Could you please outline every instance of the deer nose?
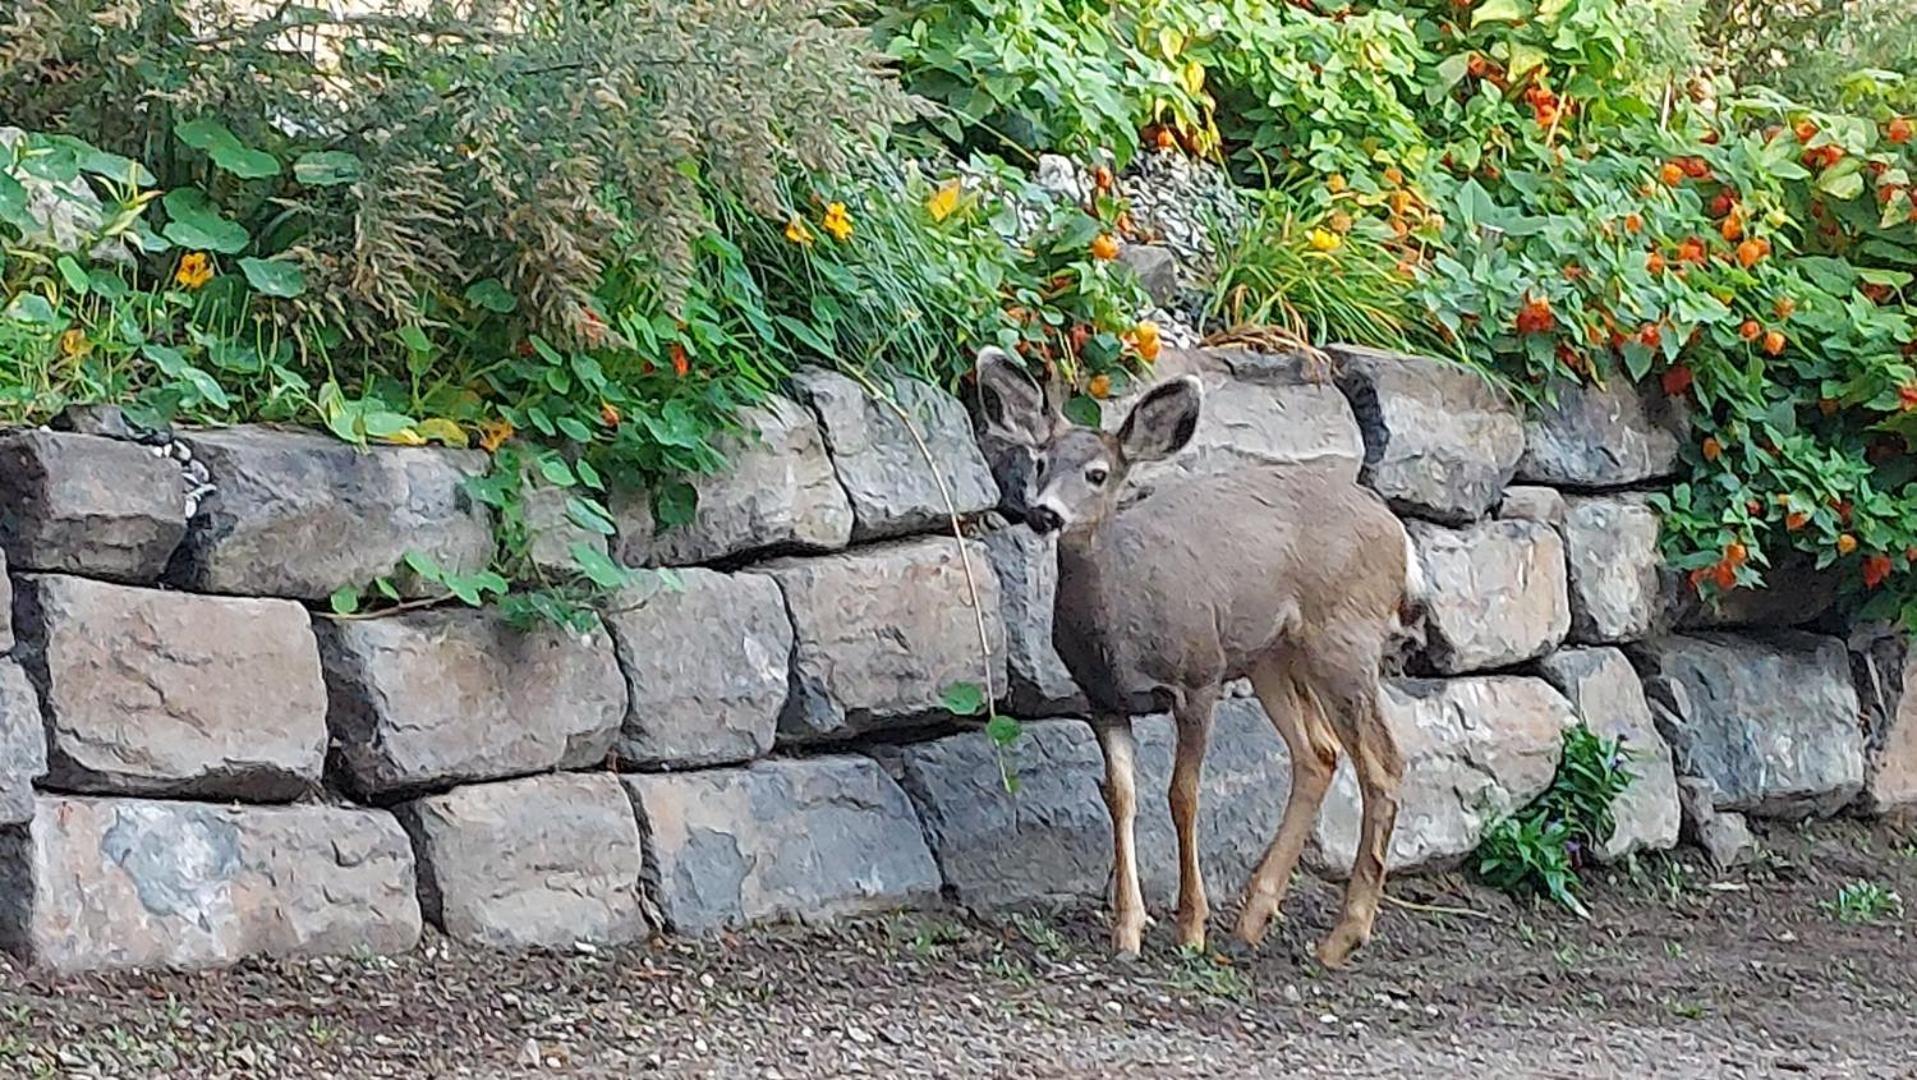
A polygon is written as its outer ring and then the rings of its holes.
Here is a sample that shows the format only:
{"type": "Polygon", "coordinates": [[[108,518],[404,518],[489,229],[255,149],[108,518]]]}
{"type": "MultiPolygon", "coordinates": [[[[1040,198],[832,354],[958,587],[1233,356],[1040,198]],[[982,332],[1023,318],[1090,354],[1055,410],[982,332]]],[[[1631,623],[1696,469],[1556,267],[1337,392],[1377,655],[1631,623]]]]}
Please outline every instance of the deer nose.
{"type": "Polygon", "coordinates": [[[1056,511],[1044,506],[1038,506],[1030,509],[1027,515],[1027,523],[1035,532],[1042,535],[1061,528],[1063,523],[1061,516],[1056,511]]]}

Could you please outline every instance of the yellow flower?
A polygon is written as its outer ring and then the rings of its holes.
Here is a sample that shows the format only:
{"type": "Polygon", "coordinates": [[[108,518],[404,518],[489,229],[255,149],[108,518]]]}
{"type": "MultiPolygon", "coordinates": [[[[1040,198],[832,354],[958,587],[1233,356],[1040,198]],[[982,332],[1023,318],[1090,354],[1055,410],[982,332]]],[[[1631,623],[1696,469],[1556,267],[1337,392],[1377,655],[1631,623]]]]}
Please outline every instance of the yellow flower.
{"type": "Polygon", "coordinates": [[[927,201],[927,209],[935,222],[942,222],[957,210],[963,186],[959,180],[954,179],[941,186],[927,201]]]}
{"type": "Polygon", "coordinates": [[[61,351],[64,356],[75,359],[82,357],[91,351],[91,345],[84,331],[77,328],[66,330],[61,336],[59,342],[61,351]]]}
{"type": "Polygon", "coordinates": [[[789,220],[784,233],[786,239],[791,242],[803,246],[812,246],[815,236],[802,218],[795,216],[789,220]]]}
{"type": "Polygon", "coordinates": [[[487,453],[495,452],[514,435],[515,429],[510,421],[500,419],[498,420],[482,422],[479,426],[481,435],[480,444],[487,453]]]}
{"type": "Polygon", "coordinates": [[[176,271],[175,280],[180,286],[189,290],[197,290],[212,280],[214,274],[209,256],[202,252],[192,252],[183,256],[176,271]]]}
{"type": "Polygon", "coordinates": [[[1327,188],[1333,194],[1339,194],[1346,190],[1347,186],[1346,178],[1341,174],[1332,174],[1327,181],[1327,188]]]}
{"type": "Polygon", "coordinates": [[[836,239],[842,242],[848,240],[853,232],[853,223],[843,202],[833,202],[828,205],[821,226],[836,239]]]}
{"type": "Polygon", "coordinates": [[[1342,237],[1333,232],[1320,228],[1313,228],[1309,234],[1308,241],[1311,247],[1317,251],[1327,253],[1335,251],[1342,245],[1342,237]]]}

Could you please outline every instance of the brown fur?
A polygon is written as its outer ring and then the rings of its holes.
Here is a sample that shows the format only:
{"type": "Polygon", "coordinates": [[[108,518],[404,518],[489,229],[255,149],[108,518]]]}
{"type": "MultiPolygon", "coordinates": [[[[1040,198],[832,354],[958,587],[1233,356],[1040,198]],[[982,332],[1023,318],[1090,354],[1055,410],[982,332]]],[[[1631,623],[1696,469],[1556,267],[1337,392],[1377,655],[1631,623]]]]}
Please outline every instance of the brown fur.
{"type": "MultiPolygon", "coordinates": [[[[1241,472],[1161,481],[1145,498],[1124,502],[1123,479],[1132,464],[1177,452],[1189,440],[1199,412],[1198,384],[1180,380],[1146,393],[1118,435],[1073,428],[1051,413],[997,418],[1000,431],[1022,432],[1044,466],[1032,510],[1038,523],[1061,528],[1054,644],[1090,700],[1106,766],[1106,798],[1114,823],[1114,948],[1136,953],[1145,921],[1133,845],[1135,748],[1129,716],[1146,702],[1172,710],[1178,731],[1169,799],[1180,850],[1179,941],[1203,946],[1209,909],[1197,858],[1196,821],[1200,776],[1215,704],[1226,681],[1248,677],[1290,753],[1294,778],[1283,820],[1248,886],[1237,933],[1251,945],[1260,943],[1308,838],[1341,751],[1351,754],[1364,801],[1361,840],[1340,921],[1318,951],[1327,966],[1339,965],[1369,937],[1380,899],[1404,763],[1380,709],[1379,668],[1418,603],[1409,583],[1406,532],[1379,497],[1327,466],[1246,466],[1241,472]]],[[[979,375],[1016,408],[1033,408],[1016,370],[982,354],[979,375]]]]}

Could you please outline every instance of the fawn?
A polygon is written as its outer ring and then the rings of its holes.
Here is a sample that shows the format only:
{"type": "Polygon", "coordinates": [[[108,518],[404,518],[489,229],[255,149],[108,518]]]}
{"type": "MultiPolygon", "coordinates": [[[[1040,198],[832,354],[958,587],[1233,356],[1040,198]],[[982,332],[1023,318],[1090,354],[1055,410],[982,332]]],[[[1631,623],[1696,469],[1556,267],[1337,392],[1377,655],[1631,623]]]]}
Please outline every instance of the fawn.
{"type": "Polygon", "coordinates": [[[1042,392],[1010,354],[987,347],[975,358],[985,442],[1008,499],[1037,533],[1058,533],[1058,580],[1053,635],[1055,647],[1087,697],[1105,764],[1103,792],[1113,825],[1115,887],[1112,942],[1118,954],[1137,954],[1146,920],[1134,847],[1136,749],[1130,717],[1140,693],[1173,713],[1177,737],[1169,800],[1179,851],[1178,942],[1203,948],[1209,909],[1195,835],[1200,776],[1215,705],[1226,682],[1247,677],[1289,751],[1293,779],[1281,823],[1247,885],[1236,936],[1255,948],[1277,911],[1343,751],[1351,754],[1363,801],[1361,836],[1339,922],[1317,949],[1322,964],[1337,968],[1369,938],[1380,901],[1404,764],[1380,707],[1381,664],[1421,605],[1423,586],[1407,532],[1379,496],[1329,467],[1252,464],[1227,474],[1164,478],[1144,497],[1124,502],[1120,494],[1131,467],[1177,454],[1198,428],[1203,386],[1191,375],[1161,383],[1141,396],[1116,434],[1072,425],[1062,414],[1059,394],[1042,392]]]}

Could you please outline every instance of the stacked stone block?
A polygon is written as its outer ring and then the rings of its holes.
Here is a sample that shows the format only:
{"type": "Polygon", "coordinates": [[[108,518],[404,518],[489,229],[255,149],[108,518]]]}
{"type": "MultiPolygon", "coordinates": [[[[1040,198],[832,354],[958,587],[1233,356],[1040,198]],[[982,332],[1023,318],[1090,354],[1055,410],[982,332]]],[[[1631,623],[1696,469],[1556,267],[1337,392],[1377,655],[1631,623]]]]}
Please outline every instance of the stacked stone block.
{"type": "MultiPolygon", "coordinates": [[[[656,529],[646,491],[616,491],[610,553],[630,566],[671,569],[615,597],[588,632],[512,628],[491,611],[436,604],[373,617],[335,618],[325,598],[385,574],[414,599],[429,591],[402,568],[409,550],[458,572],[482,569],[492,554],[491,521],[462,485],[487,467],[483,454],[426,448],[353,448],[316,434],[252,427],[188,433],[154,446],[98,425],[0,435],[0,947],[60,970],[228,964],[248,956],[408,950],[427,923],[484,948],[545,948],[943,902],[982,907],[1103,898],[1111,843],[1085,701],[1050,640],[1057,565],[1051,542],[990,513],[999,498],[960,401],[934,386],[809,370],[747,412],[725,473],[699,478],[692,521],[656,529]],[[986,687],[1025,735],[1004,749],[952,708],[960,683],[986,687]]],[[[1197,374],[1208,394],[1192,450],[1137,477],[1145,487],[1204,471],[1330,464],[1377,489],[1405,519],[1431,593],[1426,641],[1384,703],[1409,765],[1390,862],[1400,872],[1459,866],[1491,822],[1543,792],[1557,768],[1564,729],[1580,720],[1631,748],[1637,774],[1604,857],[1672,845],[1679,835],[1680,776],[1693,835],[1721,836],[1750,816],[1797,816],[1917,804],[1917,708],[1904,704],[1902,644],[1851,655],[1834,639],[1779,631],[1777,610],[1699,611],[1659,570],[1656,517],[1644,494],[1673,474],[1683,431],[1673,409],[1625,390],[1579,392],[1533,421],[1469,370],[1432,360],[1334,348],[1335,380],[1297,359],[1235,350],[1167,351],[1160,372],[1197,374]]],[[[1203,782],[1202,856],[1216,897],[1233,895],[1274,831],[1289,789],[1289,761],[1259,703],[1240,689],[1221,703],[1203,782]]],[[[1168,904],[1177,883],[1169,812],[1170,720],[1139,716],[1140,846],[1147,897],[1168,904]]],[[[1356,842],[1360,799],[1346,765],[1318,821],[1307,865],[1342,876],[1356,842]]],[[[553,527],[534,559],[558,570],[572,542],[606,543],[565,525],[565,492],[535,487],[528,516],[553,527]]]]}

